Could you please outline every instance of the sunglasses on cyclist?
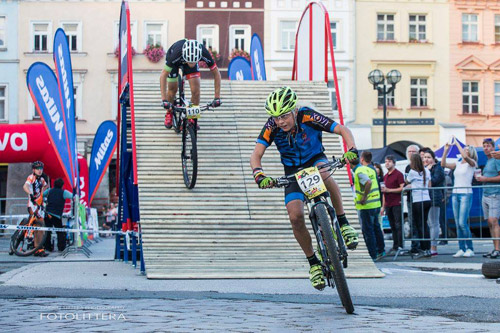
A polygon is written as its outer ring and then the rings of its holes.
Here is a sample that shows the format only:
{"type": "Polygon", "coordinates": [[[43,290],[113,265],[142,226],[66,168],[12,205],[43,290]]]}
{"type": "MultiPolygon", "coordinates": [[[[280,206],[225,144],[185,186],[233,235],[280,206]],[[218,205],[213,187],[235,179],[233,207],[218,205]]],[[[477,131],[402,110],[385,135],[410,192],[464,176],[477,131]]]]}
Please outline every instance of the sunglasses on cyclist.
{"type": "Polygon", "coordinates": [[[37,168],[33,168],[36,170],[43,170],[43,167],[35,167],[37,168]]]}
{"type": "Polygon", "coordinates": [[[273,116],[272,118],[276,121],[285,120],[289,118],[292,114],[291,110],[290,112],[284,114],[280,116],[276,117],[273,116]]]}

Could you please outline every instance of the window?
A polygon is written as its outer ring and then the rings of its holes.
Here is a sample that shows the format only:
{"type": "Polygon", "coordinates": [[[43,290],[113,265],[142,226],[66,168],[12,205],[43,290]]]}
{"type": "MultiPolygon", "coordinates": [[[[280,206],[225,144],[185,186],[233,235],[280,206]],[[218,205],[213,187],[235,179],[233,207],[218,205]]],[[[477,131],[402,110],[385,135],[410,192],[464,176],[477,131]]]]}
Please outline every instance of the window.
{"type": "Polygon", "coordinates": [[[231,53],[233,49],[237,49],[244,50],[248,52],[250,51],[251,27],[248,25],[231,25],[230,28],[230,48],[229,53],[231,53]]]}
{"type": "Polygon", "coordinates": [[[197,1],[196,5],[198,8],[202,8],[204,4],[203,5],[203,1],[197,1]]]}
{"type": "Polygon", "coordinates": [[[495,15],[495,43],[500,43],[500,15],[495,15]]]}
{"type": "Polygon", "coordinates": [[[411,84],[410,88],[411,92],[411,107],[427,107],[427,79],[419,78],[412,78],[411,80],[411,84]]]}
{"type": "Polygon", "coordinates": [[[228,5],[227,1],[221,1],[221,5],[220,3],[221,8],[227,8],[228,6],[228,5]]]}
{"type": "Polygon", "coordinates": [[[334,51],[335,50],[337,50],[337,45],[338,27],[338,22],[332,22],[330,24],[332,38],[334,51]]]}
{"type": "Polygon", "coordinates": [[[478,15],[476,14],[462,14],[462,38],[463,42],[477,42],[478,40],[478,15]]]}
{"type": "Polygon", "coordinates": [[[5,48],[6,48],[7,44],[7,35],[6,30],[7,26],[6,21],[6,16],[0,16],[0,49],[5,48]]]}
{"type": "Polygon", "coordinates": [[[7,119],[8,110],[7,103],[7,86],[5,85],[0,85],[0,121],[6,121],[7,119]]]}
{"type": "Polygon", "coordinates": [[[219,29],[218,25],[197,25],[197,40],[203,44],[207,49],[212,47],[212,50],[219,51],[219,29]]]}
{"type": "MultiPolygon", "coordinates": [[[[131,21],[130,26],[130,30],[131,36],[132,46],[136,51],[138,50],[137,45],[137,21],[131,21]]],[[[118,48],[119,42],[118,34],[119,30],[119,21],[115,21],[114,34],[114,49],[118,48]]]]}
{"type": "Polygon", "coordinates": [[[245,8],[252,8],[252,2],[250,1],[246,1],[245,4],[245,8]]]}
{"type": "Polygon", "coordinates": [[[477,114],[479,111],[479,82],[475,81],[463,81],[463,114],[477,114]]]}
{"type": "Polygon", "coordinates": [[[83,119],[82,100],[83,100],[82,95],[82,84],[78,82],[74,82],[73,90],[74,94],[75,114],[75,119],[83,119]]]}
{"type": "Polygon", "coordinates": [[[76,22],[69,22],[67,23],[62,23],[61,26],[64,30],[66,34],[70,51],[73,52],[81,52],[82,50],[82,45],[81,47],[82,41],[82,33],[81,24],[76,22]]]}
{"type": "Polygon", "coordinates": [[[494,92],[494,111],[495,115],[500,115],[500,81],[496,81],[495,83],[494,92]]]}
{"type": "Polygon", "coordinates": [[[233,4],[233,8],[240,8],[240,2],[238,1],[234,1],[233,4]]]}
{"type": "Polygon", "coordinates": [[[215,1],[209,1],[209,8],[215,8],[215,1]]]}
{"type": "Polygon", "coordinates": [[[52,34],[51,29],[51,23],[46,22],[46,23],[39,22],[35,23],[32,23],[32,52],[49,52],[49,40],[52,34]]]}
{"type": "Polygon", "coordinates": [[[280,24],[281,47],[281,50],[294,50],[295,48],[295,40],[296,28],[297,22],[293,21],[281,21],[280,24]]]}
{"type": "Polygon", "coordinates": [[[409,40],[410,42],[415,41],[426,41],[426,15],[410,15],[409,18],[409,40]]]}
{"type": "Polygon", "coordinates": [[[148,45],[157,45],[157,44],[161,45],[165,48],[167,44],[167,39],[166,41],[167,33],[166,29],[167,25],[165,23],[159,22],[145,22],[145,43],[144,48],[148,45]]]}
{"type": "Polygon", "coordinates": [[[333,80],[329,80],[327,83],[327,87],[330,95],[330,98],[332,107],[332,111],[336,111],[338,110],[338,106],[336,94],[335,85],[333,80]]]}
{"type": "Polygon", "coordinates": [[[377,14],[377,40],[380,41],[394,41],[394,15],[392,14],[377,14]]]}
{"type": "MultiPolygon", "coordinates": [[[[391,91],[391,92],[387,94],[386,99],[387,97],[387,107],[390,108],[394,108],[395,106],[394,94],[394,90],[391,91]]],[[[378,106],[379,108],[383,108],[383,95],[382,93],[378,91],[378,106]]]]}

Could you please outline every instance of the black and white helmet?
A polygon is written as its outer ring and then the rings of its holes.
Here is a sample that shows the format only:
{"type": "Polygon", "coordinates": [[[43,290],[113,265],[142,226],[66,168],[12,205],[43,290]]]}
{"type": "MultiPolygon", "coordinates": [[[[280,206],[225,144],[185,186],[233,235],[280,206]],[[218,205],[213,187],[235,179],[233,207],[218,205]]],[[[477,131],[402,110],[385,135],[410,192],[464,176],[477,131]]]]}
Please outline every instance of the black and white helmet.
{"type": "Polygon", "coordinates": [[[182,51],[182,56],[185,62],[194,63],[196,63],[200,61],[202,54],[202,47],[200,43],[198,41],[194,40],[186,40],[183,46],[182,51]]]}

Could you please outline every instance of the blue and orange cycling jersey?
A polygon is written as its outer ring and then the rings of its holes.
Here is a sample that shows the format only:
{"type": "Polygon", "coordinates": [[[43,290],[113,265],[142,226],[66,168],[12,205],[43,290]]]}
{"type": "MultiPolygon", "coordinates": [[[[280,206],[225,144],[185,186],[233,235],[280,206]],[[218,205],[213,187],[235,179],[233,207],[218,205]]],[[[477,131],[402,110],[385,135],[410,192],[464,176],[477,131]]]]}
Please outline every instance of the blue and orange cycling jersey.
{"type": "Polygon", "coordinates": [[[322,143],[322,131],[333,133],[334,129],[339,123],[307,107],[301,107],[297,113],[297,127],[296,131],[286,132],[279,128],[271,116],[264,126],[256,142],[268,147],[274,142],[281,156],[281,161],[284,166],[299,166],[305,164],[312,158],[325,150],[322,143]]]}

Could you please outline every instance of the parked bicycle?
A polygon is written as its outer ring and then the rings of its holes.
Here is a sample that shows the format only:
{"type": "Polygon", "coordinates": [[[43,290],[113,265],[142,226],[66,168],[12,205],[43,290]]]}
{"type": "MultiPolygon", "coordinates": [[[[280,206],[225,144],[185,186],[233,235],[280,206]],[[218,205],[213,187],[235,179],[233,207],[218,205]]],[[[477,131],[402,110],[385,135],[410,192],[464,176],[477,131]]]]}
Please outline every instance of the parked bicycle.
{"type": "Polygon", "coordinates": [[[184,77],[179,76],[178,81],[178,96],[174,102],[172,107],[173,113],[173,126],[176,133],[182,133],[182,145],[181,156],[183,177],[185,186],[189,189],[194,188],[197,180],[198,163],[197,140],[197,133],[198,127],[197,120],[201,117],[201,113],[207,110],[213,110],[211,103],[201,106],[189,106],[185,99],[184,88],[184,77]]]}
{"type": "Polygon", "coordinates": [[[337,291],[343,306],[348,314],[353,314],[354,308],[343,269],[348,267],[347,251],[333,205],[329,194],[321,176],[320,172],[330,172],[329,178],[337,170],[343,167],[346,163],[341,160],[333,157],[333,161],[329,162],[317,167],[312,167],[303,169],[292,175],[288,175],[280,177],[274,180],[273,187],[286,187],[296,181],[304,194],[309,216],[318,245],[318,250],[324,275],[329,286],[333,288],[337,287],[337,291]]]}
{"type": "MultiPolygon", "coordinates": [[[[16,230],[11,237],[9,255],[15,254],[18,256],[30,256],[43,247],[47,236],[47,232],[40,230],[16,230]]],[[[44,215],[44,210],[43,206],[35,205],[35,209],[29,217],[22,220],[19,225],[26,227],[46,227],[43,219],[44,215]]]]}

